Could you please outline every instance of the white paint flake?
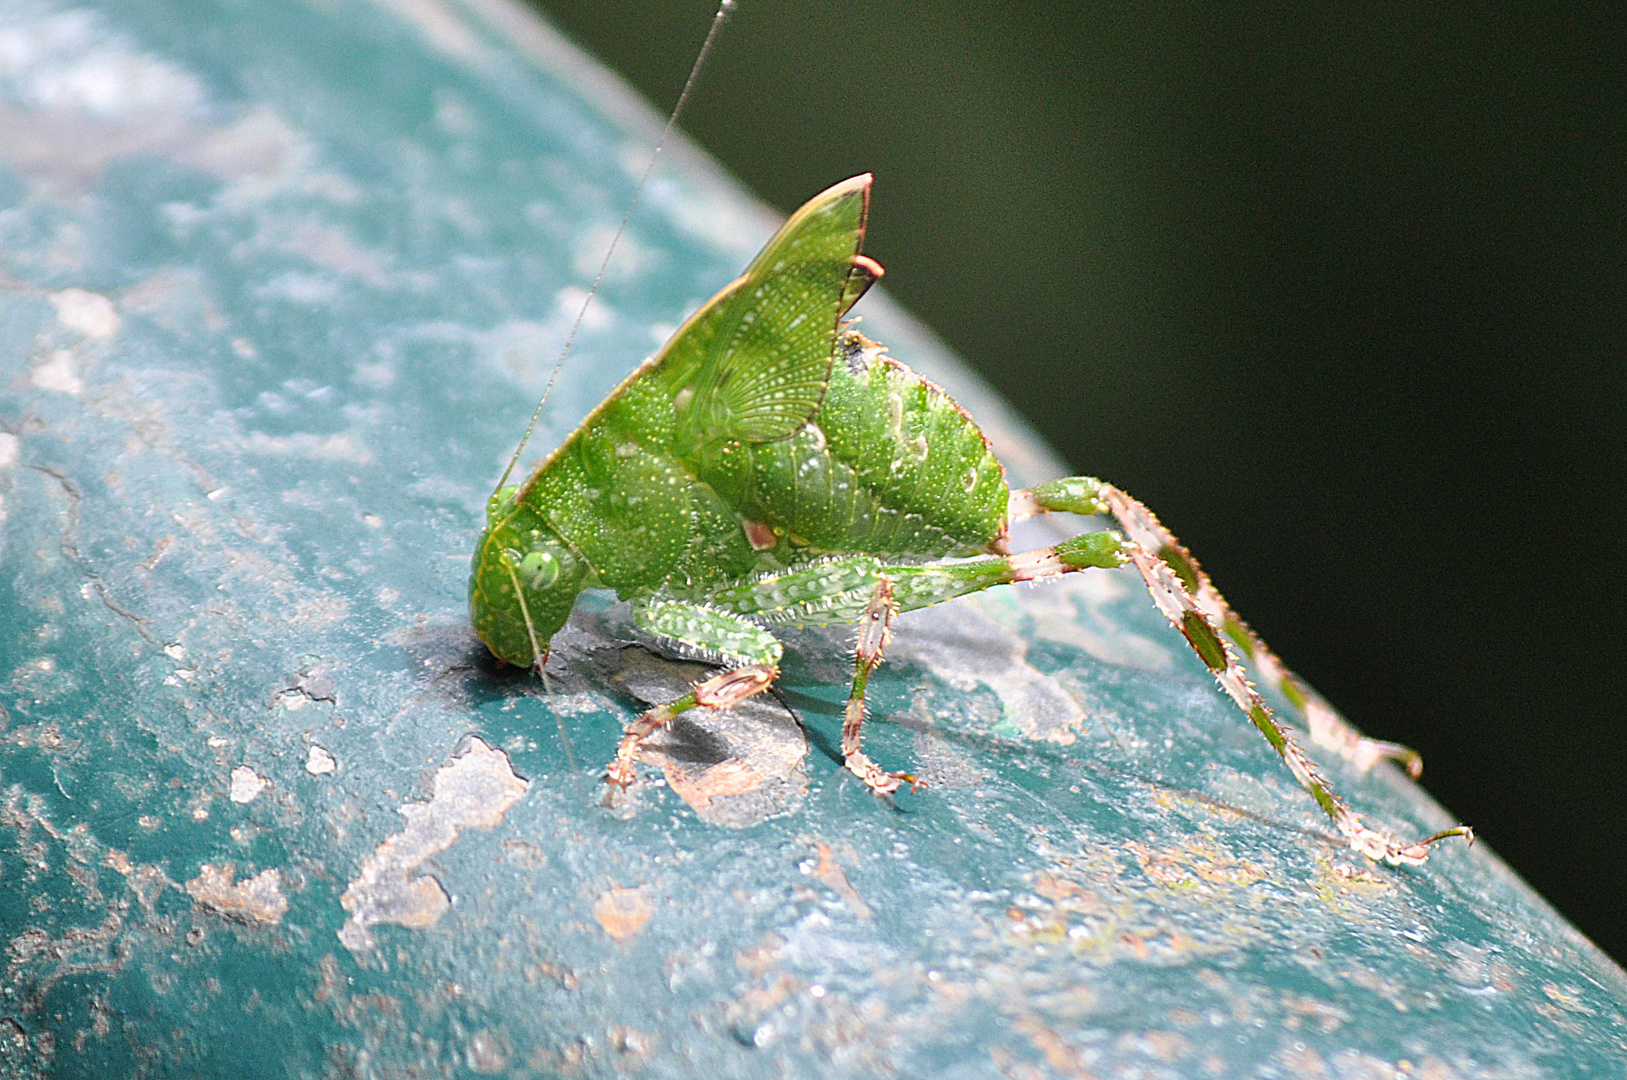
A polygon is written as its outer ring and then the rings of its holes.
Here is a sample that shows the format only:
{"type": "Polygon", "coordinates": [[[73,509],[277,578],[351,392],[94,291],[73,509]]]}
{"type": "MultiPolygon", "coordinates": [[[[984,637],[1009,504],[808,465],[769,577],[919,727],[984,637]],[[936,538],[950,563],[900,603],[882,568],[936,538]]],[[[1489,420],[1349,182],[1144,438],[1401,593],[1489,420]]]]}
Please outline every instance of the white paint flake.
{"type": "Polygon", "coordinates": [[[205,98],[201,83],[191,74],[154,55],[142,53],[110,28],[102,16],[82,7],[30,20],[25,18],[8,19],[0,31],[0,81],[11,99],[31,108],[122,119],[147,113],[181,111],[194,109],[205,98]]]}
{"type": "Polygon", "coordinates": [[[320,745],[313,744],[309,749],[305,767],[309,774],[315,776],[330,774],[337,770],[337,762],[333,754],[320,745]]]}
{"type": "Polygon", "coordinates": [[[350,916],[338,932],[339,940],[353,952],[368,952],[376,943],[368,928],[383,922],[418,929],[434,925],[451,905],[445,889],[432,875],[410,876],[426,860],[450,848],[464,828],[491,829],[500,823],[510,807],[528,790],[528,782],[514,773],[507,755],[470,735],[450,762],[437,771],[431,801],[404,803],[398,810],[407,821],[406,829],[386,839],[365,861],[342,895],[340,904],[350,916]]]}
{"type": "MultiPolygon", "coordinates": [[[[0,475],[16,463],[19,455],[20,442],[17,437],[9,433],[0,432],[0,475]]],[[[0,495],[0,526],[4,525],[8,515],[4,497],[0,495]]],[[[3,552],[3,543],[0,543],[0,552],[3,552]]],[[[3,541],[3,533],[0,533],[0,541],[3,541]]]]}
{"type": "Polygon", "coordinates": [[[284,436],[275,436],[256,431],[249,433],[240,443],[243,450],[249,453],[365,464],[371,461],[371,454],[348,435],[320,435],[302,432],[284,436]]]}
{"type": "Polygon", "coordinates": [[[76,395],[82,392],[84,384],[76,370],[75,359],[71,351],[64,349],[53,350],[48,359],[32,369],[30,380],[37,388],[48,391],[76,395]]]}
{"type": "Polygon", "coordinates": [[[267,781],[260,777],[249,765],[240,765],[234,769],[231,775],[229,798],[233,803],[246,804],[251,802],[268,786],[267,781]]]}
{"type": "Polygon", "coordinates": [[[80,288],[74,287],[51,293],[49,297],[56,311],[58,320],[67,328],[94,340],[105,340],[116,336],[122,324],[122,320],[111,299],[104,295],[80,288]]]}

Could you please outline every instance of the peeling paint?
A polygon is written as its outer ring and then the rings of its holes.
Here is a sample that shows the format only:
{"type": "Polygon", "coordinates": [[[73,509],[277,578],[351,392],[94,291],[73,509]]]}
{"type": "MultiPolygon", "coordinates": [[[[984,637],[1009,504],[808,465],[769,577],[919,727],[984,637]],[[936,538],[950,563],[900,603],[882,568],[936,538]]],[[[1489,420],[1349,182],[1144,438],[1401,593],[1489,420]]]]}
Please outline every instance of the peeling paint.
{"type": "MultiPolygon", "coordinates": [[[[642,171],[649,146],[590,115],[602,96],[554,83],[493,33],[475,43],[491,69],[428,62],[390,11],[442,0],[276,5],[127,5],[109,10],[0,3],[0,217],[7,236],[0,459],[6,518],[0,577],[17,597],[0,615],[0,885],[12,923],[0,943],[0,1074],[228,1073],[233,1060],[302,1075],[976,1076],[1403,1075],[1437,1080],[1607,1071],[1627,1053],[1622,977],[1483,849],[1438,851],[1424,868],[1372,867],[1337,845],[1271,757],[1208,686],[1136,582],[1102,570],[1039,588],[997,590],[901,620],[893,659],[872,684],[876,757],[930,779],[928,791],[878,802],[839,768],[844,631],[788,633],[787,677],[754,713],[685,717],[651,745],[628,818],[601,810],[601,765],[637,703],[681,693],[686,668],[651,659],[652,682],[611,681],[634,630],[626,606],[595,593],[554,643],[548,682],[491,665],[469,629],[460,587],[480,509],[530,406],[514,389],[543,379],[582,297],[556,287],[588,236],[617,220],[594,169],[642,171]],[[237,766],[266,787],[248,804],[228,801],[237,766]],[[130,265],[130,236],[156,243],[163,268],[130,265]],[[379,96],[372,72],[381,47],[402,92],[379,96]],[[357,64],[311,65],[308,44],[319,39],[357,64]]],[[[662,171],[629,235],[659,269],[590,312],[591,363],[565,371],[536,446],[550,446],[651,343],[650,334],[733,273],[772,227],[725,187],[680,169],[662,171]]],[[[1446,824],[1418,789],[1379,769],[1345,794],[1389,828],[1446,824]]],[[[910,363],[934,355],[931,339],[870,297],[866,324],[910,363]]],[[[999,406],[956,390],[1027,484],[1053,467],[1002,434],[999,406]]],[[[512,4],[459,0],[469,26],[512,4]]]]}
{"type": "Polygon", "coordinates": [[[355,464],[364,464],[372,460],[372,455],[348,435],[319,435],[308,433],[300,433],[284,436],[274,436],[258,431],[249,433],[243,441],[243,450],[252,453],[318,460],[345,461],[355,464]]]}
{"type": "Polygon", "coordinates": [[[234,884],[235,866],[229,861],[217,867],[207,863],[201,865],[197,877],[186,882],[185,890],[198,905],[216,914],[242,922],[269,925],[278,925],[289,908],[288,901],[281,891],[281,874],[276,868],[269,868],[234,884]]]}
{"type": "MultiPolygon", "coordinates": [[[[668,786],[708,823],[741,829],[797,807],[805,797],[808,786],[806,767],[807,739],[793,715],[771,695],[760,695],[722,712],[693,709],[644,742],[639,759],[662,767],[668,786]]],[[[702,665],[662,660],[641,648],[627,648],[620,653],[620,666],[611,683],[651,705],[673,700],[712,671],[702,665]]]]}
{"type": "Polygon", "coordinates": [[[1027,641],[991,618],[965,605],[957,605],[951,613],[946,605],[903,614],[896,621],[891,657],[911,661],[964,691],[982,685],[995,692],[1001,703],[1004,722],[1027,738],[1065,745],[1073,743],[1085,713],[1058,681],[1027,663],[1027,641]]]}
{"type": "Polygon", "coordinates": [[[468,735],[449,763],[437,770],[431,801],[403,803],[399,809],[408,826],[380,844],[364,863],[341,897],[341,907],[350,914],[337,936],[354,953],[370,951],[376,942],[368,927],[385,923],[420,929],[436,924],[452,903],[441,883],[432,876],[410,877],[422,862],[450,848],[464,828],[491,829],[500,824],[510,807],[524,795],[530,783],[514,773],[507,755],[468,735]]]}
{"type": "Polygon", "coordinates": [[[106,296],[77,287],[73,287],[49,294],[49,298],[62,325],[90,339],[107,340],[117,335],[122,324],[122,320],[112,301],[106,296]]]}
{"type": "Polygon", "coordinates": [[[251,766],[241,765],[232,770],[229,797],[233,803],[246,804],[253,801],[267,787],[267,781],[256,773],[251,766]]]}
{"type": "Polygon", "coordinates": [[[320,776],[335,772],[337,768],[337,762],[334,756],[322,746],[313,743],[309,748],[305,765],[306,772],[313,776],[320,776]]]}
{"type": "Polygon", "coordinates": [[[66,349],[52,350],[46,360],[33,368],[30,374],[30,381],[36,387],[43,390],[77,396],[84,390],[84,383],[77,371],[76,359],[71,351],[66,349]]]}

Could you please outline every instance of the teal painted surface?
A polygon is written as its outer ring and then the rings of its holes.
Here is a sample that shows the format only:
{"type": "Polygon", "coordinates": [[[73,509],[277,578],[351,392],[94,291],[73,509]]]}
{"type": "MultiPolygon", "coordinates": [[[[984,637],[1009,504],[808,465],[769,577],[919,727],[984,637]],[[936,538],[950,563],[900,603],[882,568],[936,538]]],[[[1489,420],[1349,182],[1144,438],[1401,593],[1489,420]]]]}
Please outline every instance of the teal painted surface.
{"type": "MultiPolygon", "coordinates": [[[[934,784],[889,808],[842,772],[835,757],[848,667],[843,634],[793,634],[782,700],[706,728],[682,723],[626,807],[601,809],[599,776],[626,719],[684,675],[635,644],[625,608],[591,602],[559,637],[553,692],[487,661],[465,621],[467,559],[485,504],[647,152],[647,117],[513,8],[447,5],[9,4],[0,16],[0,922],[0,1070],[15,1076],[904,1075],[1620,1076],[1627,1053],[1627,980],[1481,847],[1443,846],[1417,871],[1375,867],[1342,850],[1266,745],[1235,715],[1133,581],[1116,574],[956,603],[902,619],[892,659],[875,680],[871,754],[934,784]]],[[[657,176],[535,446],[542,454],[695,304],[740,270],[772,224],[701,160],[679,151],[657,176]]],[[[967,401],[1029,481],[1049,463],[916,327],[870,298],[865,330],[967,401]]],[[[1328,761],[1339,788],[1377,823],[1413,834],[1451,823],[1423,793],[1386,768],[1365,778],[1328,761]]]]}

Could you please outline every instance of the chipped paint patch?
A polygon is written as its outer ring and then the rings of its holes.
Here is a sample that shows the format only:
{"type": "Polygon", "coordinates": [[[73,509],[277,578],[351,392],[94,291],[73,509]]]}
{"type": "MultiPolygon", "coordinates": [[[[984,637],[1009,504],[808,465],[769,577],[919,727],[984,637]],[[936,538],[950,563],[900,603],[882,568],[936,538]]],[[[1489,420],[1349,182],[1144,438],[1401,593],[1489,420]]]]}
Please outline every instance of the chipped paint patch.
{"type": "Polygon", "coordinates": [[[450,848],[464,828],[490,829],[500,824],[510,807],[524,795],[530,784],[514,772],[506,754],[469,735],[449,763],[437,771],[431,801],[405,803],[398,808],[408,824],[404,830],[386,839],[366,860],[341,897],[341,907],[350,914],[337,935],[351,952],[368,952],[375,943],[369,927],[383,922],[418,929],[434,925],[451,905],[443,886],[432,875],[410,876],[425,860],[450,848]]]}
{"type": "Polygon", "coordinates": [[[1110,609],[1125,600],[1137,602],[1145,595],[1138,582],[1130,586],[1120,573],[1103,571],[1070,575],[1041,589],[995,590],[971,598],[978,607],[994,618],[1011,621],[1021,618],[1031,624],[1033,637],[1076,647],[1104,663],[1148,671],[1168,670],[1175,655],[1157,640],[1126,629],[1110,609]]]}
{"type": "Polygon", "coordinates": [[[57,349],[43,362],[34,367],[30,374],[30,381],[36,387],[42,390],[73,395],[80,394],[84,388],[83,381],[77,372],[74,354],[66,349],[57,349]]]}
{"type": "Polygon", "coordinates": [[[1206,883],[1212,886],[1246,888],[1272,877],[1272,866],[1233,856],[1212,839],[1200,835],[1189,840],[1166,848],[1156,848],[1133,841],[1125,841],[1122,846],[1133,855],[1149,880],[1166,888],[1190,889],[1206,883]]]}
{"type": "Polygon", "coordinates": [[[642,888],[615,887],[606,891],[595,900],[592,910],[595,919],[610,937],[619,942],[630,941],[640,933],[653,914],[653,907],[642,888]]]}
{"type": "Polygon", "coordinates": [[[950,612],[937,607],[903,614],[896,620],[892,656],[916,663],[958,689],[971,690],[982,684],[997,695],[1002,705],[1002,721],[1027,738],[1071,745],[1084,718],[1083,710],[1058,681],[1027,663],[1027,641],[995,620],[962,604],[950,612]]]}
{"type": "Polygon", "coordinates": [[[249,765],[241,765],[233,769],[229,797],[233,803],[245,804],[253,801],[268,785],[267,781],[259,775],[249,765]]]}
{"type": "Polygon", "coordinates": [[[19,455],[20,441],[16,436],[9,433],[0,432],[0,470],[9,469],[17,460],[19,455]]]}
{"type": "Polygon", "coordinates": [[[280,872],[271,867],[234,884],[235,864],[228,862],[217,867],[207,863],[200,865],[198,876],[185,884],[185,890],[198,905],[218,915],[244,923],[267,925],[278,925],[290,906],[280,887],[280,872]]]}
{"type": "Polygon", "coordinates": [[[1365,862],[1349,851],[1318,851],[1315,861],[1317,873],[1307,883],[1331,914],[1351,924],[1371,923],[1384,917],[1398,900],[1395,882],[1365,866],[1346,861],[1352,858],[1365,862]]]}
{"type": "Polygon", "coordinates": [[[747,763],[731,759],[712,766],[698,773],[691,772],[675,762],[669,764],[665,771],[669,785],[689,804],[699,810],[711,810],[714,799],[748,794],[762,786],[765,778],[747,763]]]}
{"type": "Polygon", "coordinates": [[[337,761],[331,753],[320,745],[313,744],[309,749],[305,765],[307,773],[314,776],[330,774],[337,770],[337,761]]]}
{"type": "Polygon", "coordinates": [[[286,436],[273,436],[256,430],[241,441],[245,452],[316,460],[341,461],[364,465],[372,460],[372,456],[347,435],[331,435],[323,436],[310,433],[298,433],[286,436]]]}
{"type": "Polygon", "coordinates": [[[104,340],[114,337],[121,328],[122,320],[111,299],[104,295],[75,287],[48,294],[61,324],[89,339],[104,340]]]}

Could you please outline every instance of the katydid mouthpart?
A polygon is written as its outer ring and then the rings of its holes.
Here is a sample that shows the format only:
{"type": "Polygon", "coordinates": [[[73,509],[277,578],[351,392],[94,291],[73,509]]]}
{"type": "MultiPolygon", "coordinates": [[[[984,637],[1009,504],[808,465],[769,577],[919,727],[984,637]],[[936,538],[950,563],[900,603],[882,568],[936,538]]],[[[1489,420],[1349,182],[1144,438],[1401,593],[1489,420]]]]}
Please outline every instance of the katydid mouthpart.
{"type": "Polygon", "coordinates": [[[793,215],[743,273],[692,315],[659,351],[631,373],[523,483],[496,490],[473,559],[469,598],[475,631],[498,659],[539,670],[582,589],[609,588],[629,603],[640,630],[716,660],[724,670],[634,720],[605,775],[613,791],[630,785],[641,741],[688,709],[725,709],[771,687],[783,650],[772,628],[858,623],[854,672],[841,743],[846,767],[879,796],[921,783],[908,773],[886,771],[864,754],[861,743],[867,682],[884,657],[895,615],[997,586],[1128,564],[1138,571],[1156,604],[1356,851],[1387,863],[1422,863],[1434,841],[1473,833],[1463,825],[1408,843],[1369,828],[1336,794],[1250,682],[1239,658],[1306,716],[1312,740],[1366,767],[1393,758],[1417,777],[1420,759],[1403,746],[1366,739],[1282,663],[1231,609],[1193,557],[1145,506],[1105,481],[1076,476],[1013,492],[983,433],[956,402],[843,320],[884,270],[861,252],[872,178],[861,174],[814,197],[793,215]],[[1106,515],[1120,530],[1087,533],[1043,550],[1013,553],[1007,540],[1010,522],[1043,513],[1106,515]]]}

